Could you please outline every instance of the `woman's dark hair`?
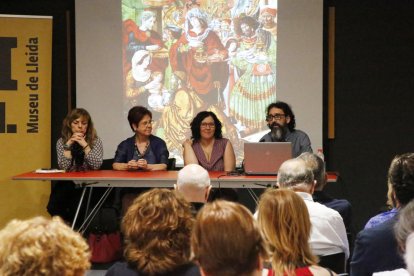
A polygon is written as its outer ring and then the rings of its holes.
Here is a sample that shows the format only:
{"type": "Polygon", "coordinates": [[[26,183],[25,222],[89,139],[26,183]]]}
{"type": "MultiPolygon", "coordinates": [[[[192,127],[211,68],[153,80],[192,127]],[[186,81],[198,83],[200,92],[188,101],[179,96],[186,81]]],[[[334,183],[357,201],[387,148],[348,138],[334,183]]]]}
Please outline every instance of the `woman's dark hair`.
{"type": "Polygon", "coordinates": [[[192,139],[194,139],[194,141],[199,141],[201,137],[200,130],[201,124],[204,119],[210,116],[214,119],[215,129],[214,136],[217,140],[218,139],[222,138],[222,125],[220,121],[214,113],[210,111],[201,111],[203,112],[199,112],[193,120],[190,125],[191,125],[192,139]]]}
{"type": "Polygon", "coordinates": [[[407,154],[397,155],[392,161],[388,173],[388,181],[392,186],[395,193],[396,198],[401,205],[404,206],[414,198],[414,153],[405,153],[407,154]]]}
{"type": "Polygon", "coordinates": [[[295,120],[295,116],[291,108],[287,103],[279,101],[275,102],[277,103],[271,103],[267,108],[266,116],[267,115],[269,115],[270,110],[273,108],[277,108],[283,110],[285,116],[289,116],[290,120],[288,124],[287,125],[289,129],[291,132],[294,131],[296,124],[295,120]]]}
{"type": "Polygon", "coordinates": [[[146,107],[140,106],[135,106],[131,108],[128,113],[128,120],[132,131],[134,131],[133,124],[134,124],[138,125],[139,123],[145,115],[147,115],[151,117],[152,120],[152,113],[146,107]]]}

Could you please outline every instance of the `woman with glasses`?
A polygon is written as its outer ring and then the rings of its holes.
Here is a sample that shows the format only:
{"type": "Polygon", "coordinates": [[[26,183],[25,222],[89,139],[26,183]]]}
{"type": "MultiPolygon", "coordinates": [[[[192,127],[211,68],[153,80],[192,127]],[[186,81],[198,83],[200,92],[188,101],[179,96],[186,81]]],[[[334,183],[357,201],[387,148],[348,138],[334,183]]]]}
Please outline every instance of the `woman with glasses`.
{"type": "Polygon", "coordinates": [[[128,138],[120,143],[117,148],[114,160],[113,167],[114,170],[166,170],[167,168],[169,153],[167,149],[166,144],[162,139],[151,134],[152,132],[152,113],[146,108],[142,106],[135,106],[129,110],[128,116],[128,120],[131,128],[134,133],[132,137],[128,138]]]}
{"type": "MultiPolygon", "coordinates": [[[[114,162],[112,166],[114,170],[128,170],[135,171],[142,170],[147,171],[166,170],[167,168],[169,153],[165,141],[158,137],[152,135],[152,126],[153,122],[152,117],[152,113],[146,108],[142,106],[135,106],[129,110],[128,115],[129,124],[134,134],[133,136],[123,141],[118,145],[115,155],[114,162]]],[[[121,192],[122,204],[122,213],[124,214],[137,195],[148,189],[136,188],[122,188],[121,192]]]]}
{"type": "Polygon", "coordinates": [[[210,111],[203,111],[198,113],[191,123],[191,129],[192,135],[191,140],[186,140],[183,145],[184,149],[184,164],[199,164],[207,170],[210,171],[233,171],[235,168],[235,154],[231,142],[227,139],[222,137],[222,125],[215,114],[210,111]]]}

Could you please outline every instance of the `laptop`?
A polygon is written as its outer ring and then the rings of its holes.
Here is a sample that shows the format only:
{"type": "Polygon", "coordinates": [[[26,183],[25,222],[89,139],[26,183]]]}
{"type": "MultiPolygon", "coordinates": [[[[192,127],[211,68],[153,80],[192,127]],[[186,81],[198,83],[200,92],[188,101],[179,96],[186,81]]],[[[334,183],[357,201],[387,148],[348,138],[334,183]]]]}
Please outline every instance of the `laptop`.
{"type": "Polygon", "coordinates": [[[292,147],[291,142],[255,142],[253,143],[244,143],[244,166],[245,174],[250,175],[277,175],[280,165],[285,161],[292,158],[292,147]]]}

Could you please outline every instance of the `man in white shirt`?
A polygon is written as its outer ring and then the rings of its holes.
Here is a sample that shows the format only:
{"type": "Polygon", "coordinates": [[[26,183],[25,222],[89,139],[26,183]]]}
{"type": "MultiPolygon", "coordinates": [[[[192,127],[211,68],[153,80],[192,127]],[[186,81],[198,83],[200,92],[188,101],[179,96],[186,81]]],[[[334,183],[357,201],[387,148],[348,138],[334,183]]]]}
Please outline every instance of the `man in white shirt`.
{"type": "Polygon", "coordinates": [[[313,201],[312,194],[315,188],[315,183],[312,171],[302,159],[295,158],[285,161],[281,166],[278,173],[277,183],[280,188],[286,188],[294,190],[297,194],[303,198],[308,209],[312,226],[310,241],[310,245],[314,254],[320,256],[334,254],[344,252],[347,260],[349,256],[349,247],[345,227],[342,218],[338,212],[319,203],[313,201]]]}

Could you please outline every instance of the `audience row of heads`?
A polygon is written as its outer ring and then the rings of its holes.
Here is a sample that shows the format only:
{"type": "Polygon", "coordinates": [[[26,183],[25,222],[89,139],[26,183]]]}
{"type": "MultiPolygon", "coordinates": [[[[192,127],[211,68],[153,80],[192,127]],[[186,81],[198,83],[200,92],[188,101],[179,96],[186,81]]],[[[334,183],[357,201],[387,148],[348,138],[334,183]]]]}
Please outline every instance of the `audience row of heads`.
{"type": "MultiPolygon", "coordinates": [[[[126,213],[121,223],[125,241],[124,257],[130,266],[145,274],[156,274],[165,273],[193,261],[199,264],[203,275],[259,275],[265,261],[270,261],[275,275],[281,275],[298,267],[316,265],[318,260],[309,247],[311,224],[306,205],[301,197],[294,192],[295,188],[306,189],[314,185],[315,174],[305,162],[319,164],[317,157],[311,154],[307,154],[285,162],[280,169],[278,181],[280,189],[268,189],[261,196],[258,207],[258,220],[256,221],[248,209],[237,203],[219,200],[204,205],[194,218],[191,207],[192,195],[198,191],[203,195],[200,199],[204,202],[211,187],[207,171],[198,165],[188,165],[179,172],[175,191],[168,189],[152,189],[138,196],[126,213]]],[[[0,233],[0,275],[80,275],[90,267],[90,254],[87,244],[79,234],[74,232],[58,218],[46,219],[40,217],[24,221],[15,220],[9,223],[0,233]]],[[[403,207],[395,228],[396,237],[401,250],[405,255],[409,271],[414,272],[412,266],[414,235],[414,154],[410,153],[396,156],[390,166],[388,180],[393,189],[393,196],[398,205],[403,207]]]]}
{"type": "MultiPolygon", "coordinates": [[[[308,243],[310,231],[310,223],[305,204],[293,191],[281,189],[270,189],[264,193],[259,205],[260,216],[257,222],[247,208],[237,203],[220,200],[205,204],[194,219],[190,204],[178,191],[157,188],[148,191],[137,197],[124,216],[122,223],[122,230],[125,241],[124,256],[129,266],[146,275],[167,273],[192,261],[198,264],[204,275],[261,275],[262,263],[271,257],[273,268],[276,273],[295,267],[303,262],[316,264],[317,258],[312,255],[308,243]]],[[[56,217],[49,219],[39,217],[25,221],[13,220],[0,233],[0,271],[2,275],[82,275],[90,266],[90,253],[85,240],[56,217]]]]}
{"type": "Polygon", "coordinates": [[[218,200],[208,203],[193,217],[190,204],[179,192],[167,189],[152,189],[137,197],[125,215],[122,224],[122,228],[125,239],[125,258],[132,267],[145,274],[159,274],[171,271],[192,261],[199,265],[203,275],[261,275],[264,261],[270,261],[276,276],[305,264],[310,265],[316,265],[318,260],[311,252],[308,242],[311,227],[309,215],[302,199],[292,191],[287,189],[269,189],[262,196],[258,207],[259,215],[257,222],[250,211],[245,207],[235,202],[218,200]]]}
{"type": "MultiPolygon", "coordinates": [[[[326,175],[324,161],[314,153],[302,153],[299,157],[285,161],[279,169],[277,181],[278,186],[282,188],[290,188],[294,190],[322,190],[326,183],[326,175]]],[[[394,207],[402,207],[404,206],[414,199],[414,153],[405,153],[407,154],[397,155],[392,161],[388,173],[388,185],[389,189],[388,193],[389,203],[394,207]]]]}

